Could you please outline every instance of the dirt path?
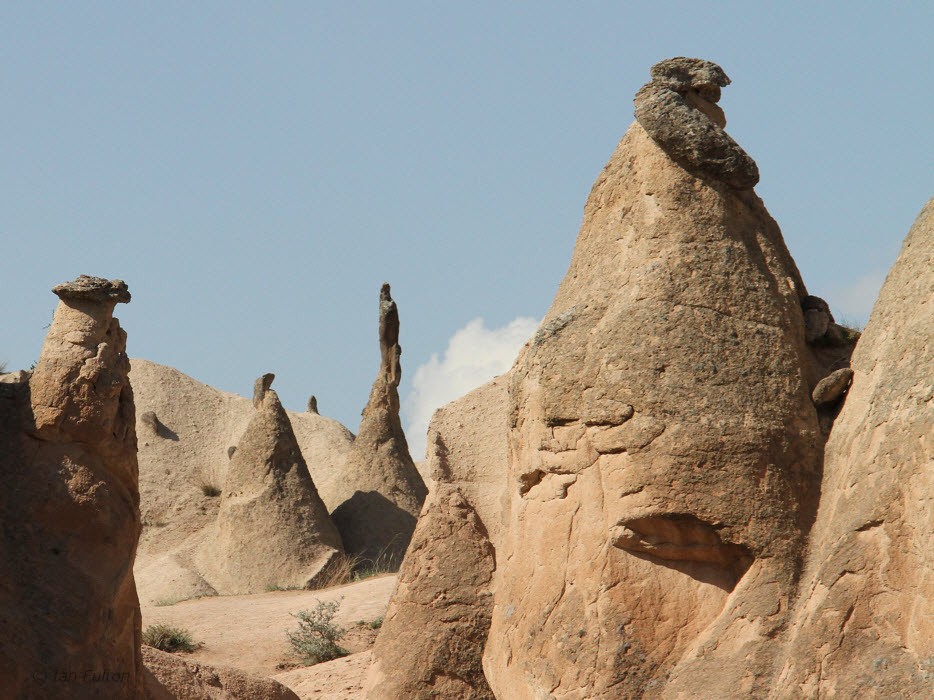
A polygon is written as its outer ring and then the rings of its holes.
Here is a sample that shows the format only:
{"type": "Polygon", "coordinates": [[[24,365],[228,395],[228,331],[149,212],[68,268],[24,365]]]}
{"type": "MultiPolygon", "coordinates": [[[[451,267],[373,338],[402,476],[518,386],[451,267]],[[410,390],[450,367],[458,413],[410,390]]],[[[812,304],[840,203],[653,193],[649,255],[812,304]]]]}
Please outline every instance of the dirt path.
{"type": "MultiPolygon", "coordinates": [[[[318,700],[353,698],[354,684],[359,688],[359,675],[365,672],[367,652],[334,662],[333,673],[324,668],[318,670],[304,669],[284,673],[277,665],[290,660],[286,630],[296,628],[297,624],[291,613],[313,608],[318,600],[340,600],[341,608],[334,622],[349,629],[358,621],[369,621],[383,616],[396,583],[396,575],[386,575],[321,591],[284,591],[250,595],[209,597],[186,601],[164,607],[142,606],[143,628],[158,623],[187,629],[203,648],[185,657],[195,662],[212,665],[228,666],[266,677],[280,676],[280,682],[290,680],[301,687],[300,697],[318,700]],[[323,685],[333,685],[336,694],[322,694],[316,686],[319,682],[323,685]]],[[[356,651],[351,644],[346,644],[351,651],[356,651]]]]}

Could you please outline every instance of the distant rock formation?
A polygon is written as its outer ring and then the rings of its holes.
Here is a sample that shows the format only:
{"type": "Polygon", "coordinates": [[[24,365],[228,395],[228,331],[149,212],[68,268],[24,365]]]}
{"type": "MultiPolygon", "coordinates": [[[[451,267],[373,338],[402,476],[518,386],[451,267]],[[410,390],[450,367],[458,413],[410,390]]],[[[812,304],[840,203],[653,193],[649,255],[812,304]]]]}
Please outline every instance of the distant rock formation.
{"type": "Polygon", "coordinates": [[[318,405],[316,397],[313,394],[309,399],[307,404],[306,413],[319,414],[318,405]]]}
{"type": "Polygon", "coordinates": [[[778,700],[863,697],[920,699],[934,697],[934,513],[929,506],[934,489],[934,198],[923,209],[904,242],[899,256],[888,276],[852,360],[852,385],[826,446],[820,511],[810,537],[806,574],[802,580],[777,688],[771,696],[778,700]]]}
{"type": "MultiPolygon", "coordinates": [[[[150,603],[218,593],[201,575],[193,555],[209,545],[221,500],[215,494],[223,491],[234,449],[256,413],[250,398],[223,392],[199,382],[173,368],[133,358],[131,380],[139,414],[151,412],[158,416],[160,434],[155,437],[138,416],[140,488],[143,528],[134,572],[141,602],[150,603]]],[[[329,511],[342,502],[343,469],[354,435],[334,419],[308,413],[286,411],[315,487],[329,511]]]]}
{"type": "Polygon", "coordinates": [[[343,550],[340,537],[314,485],[287,416],[275,392],[269,388],[273,375],[267,374],[257,380],[253,401],[256,411],[231,459],[218,511],[215,533],[196,558],[204,578],[220,594],[264,593],[271,587],[310,587],[343,550]]]}
{"type": "Polygon", "coordinates": [[[391,297],[389,284],[383,284],[380,294],[379,317],[379,332],[381,364],[362,418],[358,434],[348,457],[345,470],[345,500],[331,513],[349,554],[358,555],[374,561],[381,557],[399,564],[407,547],[427,491],[410,455],[400,419],[398,388],[401,376],[398,309],[391,297]]]}
{"type": "Polygon", "coordinates": [[[4,698],[143,698],[143,668],[140,654],[141,622],[132,568],[140,528],[134,402],[129,382],[125,335],[113,313],[116,304],[130,302],[130,295],[123,281],[84,276],[53,289],[60,299],[37,365],[29,380],[0,383],[0,472],[4,486],[0,502],[4,533],[0,543],[0,670],[4,698]]]}

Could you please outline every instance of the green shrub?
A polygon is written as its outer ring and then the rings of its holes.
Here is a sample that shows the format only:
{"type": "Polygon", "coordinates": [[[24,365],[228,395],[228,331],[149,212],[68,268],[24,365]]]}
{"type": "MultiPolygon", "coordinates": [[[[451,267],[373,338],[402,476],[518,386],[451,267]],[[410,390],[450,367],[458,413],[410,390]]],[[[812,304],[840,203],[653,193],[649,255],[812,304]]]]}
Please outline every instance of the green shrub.
{"type": "Polygon", "coordinates": [[[305,665],[312,665],[332,660],[346,655],[350,653],[336,643],[344,637],[345,630],[333,624],[333,619],[337,613],[340,605],[338,601],[319,601],[313,610],[304,610],[292,615],[300,620],[298,631],[288,631],[287,635],[293,651],[305,665]]]}
{"type": "Polygon", "coordinates": [[[180,652],[194,652],[198,647],[193,641],[189,632],[183,629],[170,627],[162,624],[148,626],[142,636],[142,643],[169,653],[180,652]]]}

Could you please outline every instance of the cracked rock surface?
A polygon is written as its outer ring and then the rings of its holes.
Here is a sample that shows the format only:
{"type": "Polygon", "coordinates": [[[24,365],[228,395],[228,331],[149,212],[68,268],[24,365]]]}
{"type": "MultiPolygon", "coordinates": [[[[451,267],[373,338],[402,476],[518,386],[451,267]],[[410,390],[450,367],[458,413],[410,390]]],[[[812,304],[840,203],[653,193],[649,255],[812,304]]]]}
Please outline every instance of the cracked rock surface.
{"type": "MultiPolygon", "coordinates": [[[[509,376],[508,506],[503,544],[497,547],[492,623],[483,666],[496,697],[520,700],[551,698],[761,697],[771,678],[775,648],[765,642],[785,625],[807,531],[816,508],[823,440],[810,393],[816,378],[801,305],[807,293],[777,225],[755,194],[691,174],[637,122],[629,129],[591,191],[569,270],[536,336],[519,357],[509,376]]],[[[712,64],[661,74],[669,89],[715,88],[726,78],[712,64]]]]}
{"type": "Polygon", "coordinates": [[[782,662],[779,683],[770,698],[785,699],[838,697],[929,698],[934,694],[934,546],[934,511],[929,507],[934,485],[934,210],[934,198],[923,209],[904,242],[898,258],[888,276],[852,358],[852,384],[827,442],[820,510],[811,535],[807,565],[782,662]]]}

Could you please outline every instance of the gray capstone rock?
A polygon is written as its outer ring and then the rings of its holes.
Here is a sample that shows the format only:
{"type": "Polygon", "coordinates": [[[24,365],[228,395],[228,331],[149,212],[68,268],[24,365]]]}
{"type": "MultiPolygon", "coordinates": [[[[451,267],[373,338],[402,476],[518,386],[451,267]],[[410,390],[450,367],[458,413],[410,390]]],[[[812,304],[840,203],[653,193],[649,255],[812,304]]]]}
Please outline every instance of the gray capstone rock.
{"type": "Polygon", "coordinates": [[[679,57],[657,63],[651,70],[653,80],[638,91],[634,100],[636,119],[656,143],[676,162],[686,170],[699,177],[713,178],[739,190],[752,189],[759,181],[758,167],[753,159],[724,131],[725,119],[722,111],[716,104],[720,97],[720,89],[731,82],[719,66],[709,61],[679,57]]]}

